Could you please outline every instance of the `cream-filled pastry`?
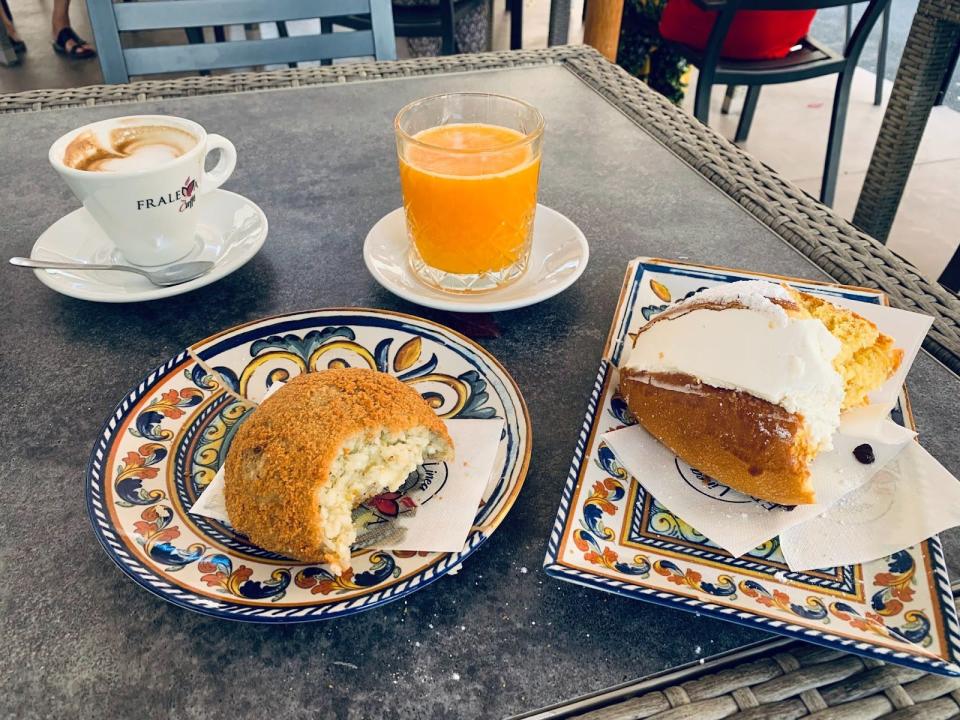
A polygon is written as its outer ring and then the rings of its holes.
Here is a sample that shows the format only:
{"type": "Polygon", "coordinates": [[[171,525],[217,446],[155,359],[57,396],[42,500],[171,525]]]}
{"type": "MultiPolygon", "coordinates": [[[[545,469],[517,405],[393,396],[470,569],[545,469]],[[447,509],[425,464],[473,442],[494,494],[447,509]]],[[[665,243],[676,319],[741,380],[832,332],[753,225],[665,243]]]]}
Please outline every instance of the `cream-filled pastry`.
{"type": "Polygon", "coordinates": [[[761,281],[745,281],[721,285],[701,292],[666,310],[640,329],[621,367],[620,391],[638,422],[687,462],[720,481],[751,495],[787,505],[815,502],[808,465],[819,452],[830,450],[844,409],[868,403],[867,395],[895,372],[903,356],[873,323],[850,311],[788,287],[761,281]]]}

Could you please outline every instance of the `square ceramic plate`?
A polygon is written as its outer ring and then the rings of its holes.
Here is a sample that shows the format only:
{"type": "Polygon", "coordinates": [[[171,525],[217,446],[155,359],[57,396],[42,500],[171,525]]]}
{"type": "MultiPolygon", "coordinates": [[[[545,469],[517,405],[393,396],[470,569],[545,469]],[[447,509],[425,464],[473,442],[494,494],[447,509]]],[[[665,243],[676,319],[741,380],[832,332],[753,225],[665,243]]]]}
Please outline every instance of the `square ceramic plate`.
{"type": "MultiPolygon", "coordinates": [[[[621,294],[564,491],[544,562],[546,573],[561,579],[627,596],[744,624],[795,638],[941,674],[960,675],[960,633],[940,543],[937,536],[871,563],[798,573],[788,570],[775,539],[736,559],[659,504],[638,479],[628,475],[599,437],[604,433],[632,422],[612,383],[611,363],[618,366],[625,337],[674,302],[708,286],[745,279],[776,279],[810,292],[886,304],[885,296],[879,291],[638,257],[629,266],[621,294]]],[[[913,426],[905,390],[892,419],[913,426]]]]}

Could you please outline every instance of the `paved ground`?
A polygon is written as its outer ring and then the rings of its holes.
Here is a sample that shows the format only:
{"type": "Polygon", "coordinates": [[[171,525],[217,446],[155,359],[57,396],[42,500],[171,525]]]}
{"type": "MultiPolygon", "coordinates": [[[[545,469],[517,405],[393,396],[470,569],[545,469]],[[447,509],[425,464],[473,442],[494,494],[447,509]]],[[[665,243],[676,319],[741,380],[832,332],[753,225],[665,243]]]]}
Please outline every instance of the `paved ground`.
{"type": "MultiPolygon", "coordinates": [[[[887,79],[893,80],[895,76],[914,14],[918,4],[917,0],[893,0],[891,7],[891,17],[888,47],[888,58],[885,73],[887,79]]],[[[838,50],[842,48],[845,41],[845,8],[840,7],[821,10],[817,15],[811,32],[812,36],[838,50]]],[[[876,73],[877,59],[880,36],[880,21],[871,34],[858,65],[876,73]]],[[[944,104],[956,110],[960,110],[960,68],[956,68],[944,104]]],[[[865,3],[854,8],[854,24],[858,20],[865,3]]]]}
{"type": "MultiPolygon", "coordinates": [[[[0,68],[0,93],[44,87],[67,87],[101,82],[97,61],[70,61],[54,54],[50,46],[50,0],[8,0],[11,4],[19,30],[27,41],[30,49],[22,65],[16,68],[0,68]]],[[[902,51],[917,4],[917,0],[893,0],[887,65],[885,75],[890,81],[894,78],[902,51]]],[[[819,12],[813,26],[813,36],[840,50],[844,42],[845,8],[830,8],[819,12]]],[[[549,0],[526,0],[525,45],[530,47],[545,46],[549,0]]],[[[495,2],[496,12],[493,43],[499,48],[508,46],[508,23],[500,2],[495,2]]],[[[860,65],[875,73],[880,32],[878,26],[873,32],[863,53],[860,65]]],[[[72,14],[75,28],[86,37],[91,38],[83,2],[75,2],[72,14]]],[[[960,111],[960,69],[953,75],[953,82],[945,104],[960,111]]],[[[580,2],[574,2],[571,27],[571,42],[579,42],[582,36],[580,28],[580,2]]],[[[859,18],[863,3],[854,10],[854,19],[859,18]]]]}

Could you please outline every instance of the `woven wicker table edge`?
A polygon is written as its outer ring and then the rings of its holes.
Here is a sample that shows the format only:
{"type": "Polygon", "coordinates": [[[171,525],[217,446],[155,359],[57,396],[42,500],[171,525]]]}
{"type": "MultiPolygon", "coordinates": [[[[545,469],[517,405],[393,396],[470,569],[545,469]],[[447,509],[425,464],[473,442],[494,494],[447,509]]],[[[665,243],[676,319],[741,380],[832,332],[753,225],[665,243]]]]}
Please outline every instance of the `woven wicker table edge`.
{"type": "Polygon", "coordinates": [[[102,85],[0,94],[0,113],[30,112],[125,103],[190,96],[246,92],[447,73],[562,64],[634,122],[838,282],[884,290],[894,306],[931,315],[935,319],[923,347],[955,373],[960,375],[960,298],[938,284],[923,277],[915,267],[710,129],[587,46],[556,46],[551,48],[448,56],[386,62],[364,62],[305,68],[143,81],[120,85],[102,85]]]}
{"type": "Polygon", "coordinates": [[[510,720],[700,720],[704,718],[736,718],[744,720],[803,718],[822,720],[847,720],[851,718],[881,718],[885,720],[951,718],[960,714],[960,677],[939,675],[805,643],[778,639],[732,651],[613,688],[530,712],[512,716],[510,720]]]}
{"type": "Polygon", "coordinates": [[[352,62],[332,65],[173,78],[145,80],[113,85],[94,85],[69,88],[39,89],[0,95],[0,113],[27,112],[129,103],[194,96],[282,89],[447,73],[491,70],[562,63],[570,58],[598,54],[587,46],[557,46],[546,49],[504,51],[387,61],[352,62]]]}

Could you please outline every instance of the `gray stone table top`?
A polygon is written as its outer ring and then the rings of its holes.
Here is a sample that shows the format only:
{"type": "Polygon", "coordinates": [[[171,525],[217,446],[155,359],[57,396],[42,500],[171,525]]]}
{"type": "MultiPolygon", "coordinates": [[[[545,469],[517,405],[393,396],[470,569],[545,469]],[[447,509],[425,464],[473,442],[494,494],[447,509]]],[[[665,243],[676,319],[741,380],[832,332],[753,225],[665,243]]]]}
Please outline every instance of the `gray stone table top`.
{"type": "MultiPolygon", "coordinates": [[[[240,162],[225,187],[257,201],[270,219],[270,234],[261,252],[246,267],[216,284],[177,298],[134,305],[99,305],[58,296],[24,271],[2,270],[0,393],[0,640],[0,717],[196,718],[247,717],[318,718],[497,717],[547,704],[686,662],[768,637],[758,631],[555,581],[539,569],[627,261],[641,254],[820,279],[826,275],[560,65],[165,100],[0,116],[2,242],[5,255],[27,255],[38,234],[78,204],[46,163],[47,147],[62,133],[85,122],[130,113],[168,113],[190,117],[235,142],[240,162]],[[460,570],[403,600],[344,619],[294,626],[257,626],[214,620],[169,605],[129,582],[99,548],[85,514],[83,473],[96,433],[116,403],[145,373],[196,340],[230,326],[267,315],[309,308],[350,305],[387,308],[437,319],[437,314],[398,299],[379,288],[362,266],[362,240],[373,222],[400,205],[391,121],[398,108],[414,98],[449,90],[490,90],[522,97],[540,108],[548,121],[540,200],[577,222],[591,242],[591,263],[577,285],[544,304],[495,316],[502,335],[480,342],[513,373],[531,410],[534,441],[529,475],[519,499],[500,529],[460,570]]],[[[909,377],[915,414],[926,447],[954,474],[960,474],[957,440],[959,379],[923,352],[909,377]]],[[[958,534],[944,538],[951,571],[960,575],[958,534]]]]}

